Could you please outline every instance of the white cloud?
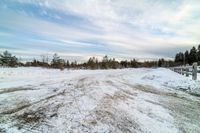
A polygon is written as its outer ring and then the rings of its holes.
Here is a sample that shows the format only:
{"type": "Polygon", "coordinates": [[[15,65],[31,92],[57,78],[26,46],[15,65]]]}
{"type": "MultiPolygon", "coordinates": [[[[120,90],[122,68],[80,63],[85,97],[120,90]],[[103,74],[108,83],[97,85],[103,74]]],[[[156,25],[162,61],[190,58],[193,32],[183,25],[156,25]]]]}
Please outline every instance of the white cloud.
{"type": "MultiPolygon", "coordinates": [[[[200,38],[200,25],[200,19],[193,18],[194,14],[200,11],[200,2],[196,0],[192,1],[182,0],[168,1],[162,0],[158,1],[152,0],[100,0],[43,0],[16,0],[22,4],[27,3],[37,5],[44,9],[48,8],[60,11],[64,13],[70,13],[84,18],[101,28],[93,27],[89,27],[99,31],[95,33],[79,29],[76,27],[63,25],[32,17],[20,16],[12,12],[8,13],[7,11],[5,19],[0,20],[0,25],[7,26],[7,27],[11,26],[17,30],[29,32],[43,36],[57,42],[63,43],[63,45],[76,45],[77,48],[93,46],[89,43],[83,43],[76,41],[79,40],[96,39],[105,42],[105,46],[111,51],[110,55],[131,56],[153,56],[152,53],[147,53],[146,47],[150,51],[156,50],[173,49],[180,47],[190,47],[198,42],[200,38]],[[14,15],[15,17],[15,21],[10,21],[14,15]]],[[[52,16],[61,20],[61,16],[52,16]]],[[[95,54],[91,51],[90,51],[91,55],[95,54]]],[[[4,13],[0,13],[1,17],[4,13]]],[[[44,10],[46,14],[48,13],[44,10]]]]}

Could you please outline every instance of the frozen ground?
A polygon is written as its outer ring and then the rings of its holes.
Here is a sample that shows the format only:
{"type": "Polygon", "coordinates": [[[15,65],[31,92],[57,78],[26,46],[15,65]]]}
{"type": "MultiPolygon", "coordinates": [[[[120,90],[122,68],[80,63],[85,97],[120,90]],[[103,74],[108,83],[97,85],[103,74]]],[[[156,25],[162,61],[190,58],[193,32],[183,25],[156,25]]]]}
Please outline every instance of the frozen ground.
{"type": "Polygon", "coordinates": [[[98,132],[103,133],[112,132],[123,133],[127,132],[158,133],[164,133],[189,132],[196,133],[200,132],[200,81],[193,81],[190,79],[164,68],[156,69],[143,69],[103,70],[63,70],[65,71],[37,68],[0,68],[0,132],[5,133],[31,132],[36,133],[44,133],[93,132],[98,132]]]}

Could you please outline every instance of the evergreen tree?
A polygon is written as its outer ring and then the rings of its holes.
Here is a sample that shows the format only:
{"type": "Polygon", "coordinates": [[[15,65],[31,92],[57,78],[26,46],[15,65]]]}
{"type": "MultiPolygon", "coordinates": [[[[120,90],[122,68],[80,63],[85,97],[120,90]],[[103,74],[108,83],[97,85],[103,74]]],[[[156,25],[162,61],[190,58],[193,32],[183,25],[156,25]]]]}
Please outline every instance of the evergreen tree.
{"type": "Polygon", "coordinates": [[[11,67],[15,67],[18,63],[18,59],[14,56],[13,56],[10,61],[9,66],[11,67]]]}
{"type": "Polygon", "coordinates": [[[197,55],[198,63],[199,65],[200,63],[200,45],[199,43],[197,55]]]}
{"type": "Polygon", "coordinates": [[[0,54],[0,66],[4,65],[3,64],[2,58],[3,56],[4,55],[0,54]]]}
{"type": "Polygon", "coordinates": [[[96,69],[99,69],[99,62],[97,58],[96,58],[95,62],[96,66],[96,69]]]}
{"type": "Polygon", "coordinates": [[[77,68],[77,61],[73,61],[75,62],[71,62],[71,67],[73,68],[77,68]]]}
{"type": "Polygon", "coordinates": [[[110,65],[112,69],[117,69],[119,67],[118,63],[115,59],[114,57],[111,61],[111,65],[110,65]]]}
{"type": "Polygon", "coordinates": [[[109,62],[108,57],[107,55],[103,57],[102,64],[102,69],[108,69],[109,65],[108,67],[108,60],[109,62]]]}
{"type": "Polygon", "coordinates": [[[96,62],[96,58],[94,57],[91,58],[90,57],[87,63],[89,68],[92,69],[96,69],[97,67],[96,62]]]}
{"type": "Polygon", "coordinates": [[[16,67],[18,63],[18,59],[14,56],[12,56],[12,54],[7,51],[6,51],[2,53],[4,54],[2,55],[0,55],[0,65],[3,66],[16,67]]]}
{"type": "Polygon", "coordinates": [[[133,59],[133,61],[132,59],[130,63],[132,68],[137,68],[138,67],[138,63],[137,63],[136,59],[133,59]]]}
{"type": "Polygon", "coordinates": [[[158,67],[161,67],[162,66],[162,62],[160,58],[158,61],[158,67]]]}
{"type": "Polygon", "coordinates": [[[189,56],[189,61],[188,59],[189,64],[191,64],[195,62],[197,62],[197,50],[194,46],[190,51],[189,56]]]}
{"type": "Polygon", "coordinates": [[[182,52],[178,52],[180,53],[176,54],[175,58],[175,62],[179,65],[183,65],[184,61],[184,54],[182,52]]]}
{"type": "Polygon", "coordinates": [[[187,49],[185,53],[184,52],[185,60],[185,64],[188,64],[189,62],[189,53],[187,49]]]}
{"type": "Polygon", "coordinates": [[[124,68],[128,68],[128,63],[126,59],[125,61],[121,61],[120,63],[123,69],[124,68]]]}
{"type": "Polygon", "coordinates": [[[66,63],[65,62],[65,67],[68,68],[70,68],[70,64],[68,59],[66,63]]]}

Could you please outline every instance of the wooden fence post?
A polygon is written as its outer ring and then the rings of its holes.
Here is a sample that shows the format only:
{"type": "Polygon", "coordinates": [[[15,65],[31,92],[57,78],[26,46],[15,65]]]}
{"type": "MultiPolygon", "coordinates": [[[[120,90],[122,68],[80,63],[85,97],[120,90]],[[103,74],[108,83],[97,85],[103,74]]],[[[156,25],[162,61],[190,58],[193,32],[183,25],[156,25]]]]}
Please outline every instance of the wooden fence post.
{"type": "Polygon", "coordinates": [[[184,75],[184,69],[181,65],[181,75],[184,75]]]}
{"type": "Polygon", "coordinates": [[[197,63],[195,63],[197,62],[193,63],[192,69],[193,67],[192,74],[192,78],[193,80],[197,80],[197,63]]]}
{"type": "Polygon", "coordinates": [[[189,64],[186,64],[186,77],[189,77],[189,64]]]}

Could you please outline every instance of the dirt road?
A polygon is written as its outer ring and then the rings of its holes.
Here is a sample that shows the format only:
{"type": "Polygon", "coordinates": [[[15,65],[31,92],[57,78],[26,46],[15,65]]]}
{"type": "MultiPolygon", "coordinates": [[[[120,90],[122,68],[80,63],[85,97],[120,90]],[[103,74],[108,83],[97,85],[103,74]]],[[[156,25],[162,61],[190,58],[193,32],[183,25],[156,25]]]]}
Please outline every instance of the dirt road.
{"type": "Polygon", "coordinates": [[[4,133],[19,132],[34,132],[32,133],[45,132],[53,133],[62,132],[98,132],[103,133],[108,132],[131,133],[135,132],[150,133],[169,133],[173,132],[188,133],[196,133],[200,132],[200,98],[196,96],[193,96],[184,92],[167,88],[163,89],[152,85],[132,82],[127,78],[127,73],[106,73],[108,74],[103,73],[98,73],[77,76],[70,79],[63,78],[57,82],[47,81],[35,86],[29,85],[13,88],[0,89],[0,132],[4,133]]]}

